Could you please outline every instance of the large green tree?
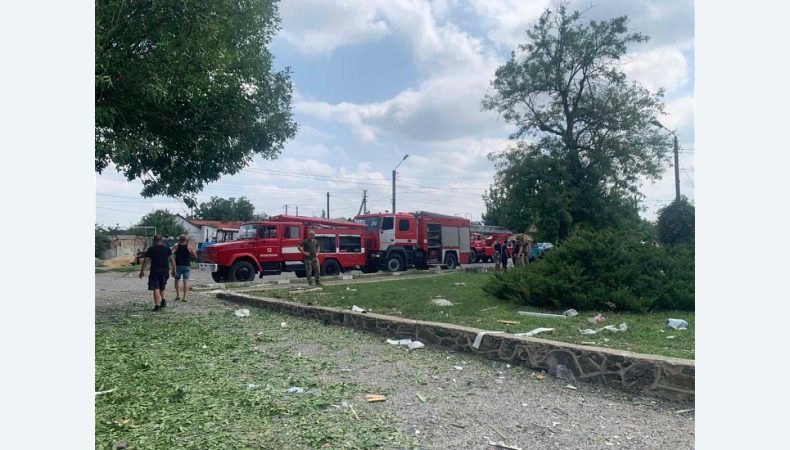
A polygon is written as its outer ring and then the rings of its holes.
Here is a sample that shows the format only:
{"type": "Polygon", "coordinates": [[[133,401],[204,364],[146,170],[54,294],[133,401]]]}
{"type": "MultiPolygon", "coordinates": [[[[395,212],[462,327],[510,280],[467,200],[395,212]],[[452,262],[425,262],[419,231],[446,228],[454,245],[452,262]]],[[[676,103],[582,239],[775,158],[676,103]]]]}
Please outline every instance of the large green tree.
{"type": "Polygon", "coordinates": [[[276,0],[97,0],[95,12],[95,170],[100,173],[111,164],[130,180],[139,179],[143,182],[142,196],[156,195],[183,196],[194,207],[192,195],[222,175],[238,173],[257,155],[274,159],[297,130],[291,114],[292,85],[289,70],[272,70],[272,56],[267,48],[279,25],[276,0]]]}
{"type": "Polygon", "coordinates": [[[255,219],[255,210],[254,206],[245,196],[238,199],[232,197],[228,199],[212,196],[210,201],[201,203],[195,211],[194,216],[196,218],[208,220],[235,221],[249,221],[255,219]]]}
{"type": "MultiPolygon", "coordinates": [[[[141,226],[156,227],[156,233],[160,235],[176,237],[182,234],[186,234],[187,230],[177,222],[175,215],[171,213],[166,209],[158,209],[142,217],[136,226],[141,226]]],[[[137,231],[133,226],[130,230],[137,231]]]]}
{"type": "Polygon", "coordinates": [[[694,243],[695,237],[695,208],[685,196],[678,200],[675,200],[671,203],[658,211],[657,229],[659,242],[670,245],[694,243]]]}
{"type": "Polygon", "coordinates": [[[562,240],[580,225],[598,228],[638,222],[639,182],[641,178],[654,179],[660,176],[669,150],[669,136],[656,121],[663,115],[662,89],[653,94],[637,83],[627,82],[622,66],[629,45],[647,41],[646,35],[629,32],[627,17],[598,21],[585,21],[579,12],[571,12],[562,4],[551,10],[547,10],[527,33],[528,41],[513,52],[509,61],[497,69],[490,94],[483,99],[483,109],[496,111],[515,128],[510,148],[492,157],[498,170],[494,184],[484,197],[490,217],[499,217],[503,224],[518,230],[535,225],[542,240],[562,240]]]}

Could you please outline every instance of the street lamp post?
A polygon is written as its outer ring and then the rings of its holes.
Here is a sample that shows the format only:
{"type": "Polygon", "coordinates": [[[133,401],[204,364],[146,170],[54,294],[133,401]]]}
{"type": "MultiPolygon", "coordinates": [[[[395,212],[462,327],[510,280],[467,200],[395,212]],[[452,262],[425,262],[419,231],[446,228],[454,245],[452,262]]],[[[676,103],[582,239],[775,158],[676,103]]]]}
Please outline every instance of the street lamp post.
{"type": "Polygon", "coordinates": [[[392,171],[392,211],[394,215],[396,212],[396,171],[400,164],[407,159],[409,155],[407,153],[402,159],[395,167],[392,171]]]}
{"type": "Polygon", "coordinates": [[[669,129],[659,122],[660,121],[655,120],[654,123],[658,126],[670,132],[673,136],[674,162],[675,187],[676,195],[676,201],[680,201],[681,197],[680,194],[679,171],[679,150],[677,133],[673,130],[669,129]]]}

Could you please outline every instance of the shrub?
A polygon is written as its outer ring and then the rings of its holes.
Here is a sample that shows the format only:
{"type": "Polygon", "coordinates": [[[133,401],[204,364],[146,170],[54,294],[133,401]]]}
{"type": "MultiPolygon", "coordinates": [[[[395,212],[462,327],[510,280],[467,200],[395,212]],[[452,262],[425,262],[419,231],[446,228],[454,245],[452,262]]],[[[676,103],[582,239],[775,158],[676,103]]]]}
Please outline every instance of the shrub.
{"type": "Polygon", "coordinates": [[[100,258],[105,251],[110,248],[111,243],[109,238],[107,232],[98,226],[95,226],[95,257],[100,258]]]}
{"type": "Polygon", "coordinates": [[[684,196],[680,201],[676,200],[658,211],[658,221],[657,225],[659,243],[672,245],[693,243],[695,235],[695,208],[684,196]]]}
{"type": "Polygon", "coordinates": [[[631,232],[603,230],[598,232],[582,231],[576,233],[535,263],[495,275],[484,287],[486,291],[499,298],[552,309],[603,310],[631,311],[640,312],[657,309],[694,310],[694,245],[658,247],[631,232]]]}

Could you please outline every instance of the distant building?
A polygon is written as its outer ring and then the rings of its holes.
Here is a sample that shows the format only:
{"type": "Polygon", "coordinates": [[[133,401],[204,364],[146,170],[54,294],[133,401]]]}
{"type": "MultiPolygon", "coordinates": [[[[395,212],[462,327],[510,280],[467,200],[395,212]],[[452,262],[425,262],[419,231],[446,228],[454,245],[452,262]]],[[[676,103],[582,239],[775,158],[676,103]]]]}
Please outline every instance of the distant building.
{"type": "Polygon", "coordinates": [[[189,219],[178,214],[176,214],[176,221],[185,228],[192,244],[196,244],[202,242],[223,242],[235,240],[238,234],[239,228],[244,222],[240,221],[226,222],[215,220],[189,219]]]}
{"type": "Polygon", "coordinates": [[[146,249],[146,238],[142,236],[130,235],[110,235],[110,248],[105,251],[102,255],[102,259],[111,259],[120,256],[129,256],[136,255],[138,251],[142,251],[146,249]]]}

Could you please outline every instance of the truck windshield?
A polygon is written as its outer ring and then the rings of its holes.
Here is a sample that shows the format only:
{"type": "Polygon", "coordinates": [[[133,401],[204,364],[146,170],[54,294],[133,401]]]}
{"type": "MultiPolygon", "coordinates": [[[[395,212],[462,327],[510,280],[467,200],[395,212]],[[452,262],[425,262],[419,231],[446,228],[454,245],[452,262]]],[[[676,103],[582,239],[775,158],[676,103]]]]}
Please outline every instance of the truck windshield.
{"type": "Polygon", "coordinates": [[[257,234],[257,224],[245,224],[240,227],[238,236],[237,240],[250,239],[254,239],[257,234]]]}
{"type": "Polygon", "coordinates": [[[366,232],[370,232],[378,230],[381,224],[381,217],[368,217],[366,218],[358,218],[354,220],[355,223],[362,224],[366,225],[366,232]]]}

